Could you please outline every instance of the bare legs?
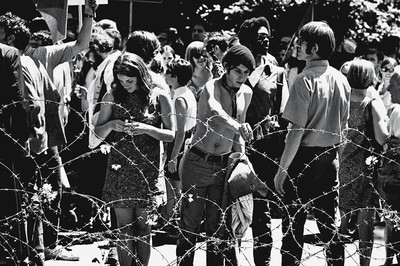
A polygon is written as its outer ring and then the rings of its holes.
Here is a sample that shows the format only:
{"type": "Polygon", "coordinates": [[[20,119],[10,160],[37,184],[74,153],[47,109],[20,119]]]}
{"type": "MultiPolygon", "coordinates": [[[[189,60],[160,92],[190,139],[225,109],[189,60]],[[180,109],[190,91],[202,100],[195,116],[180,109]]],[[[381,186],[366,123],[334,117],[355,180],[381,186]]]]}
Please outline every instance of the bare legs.
{"type": "Polygon", "coordinates": [[[119,231],[117,246],[119,261],[121,266],[142,265],[148,265],[151,251],[150,238],[151,227],[147,222],[147,213],[145,208],[115,208],[117,227],[119,231]]]}
{"type": "MultiPolygon", "coordinates": [[[[371,209],[365,208],[367,209],[361,209],[356,211],[357,222],[357,227],[359,238],[359,246],[360,266],[369,266],[373,247],[373,232],[374,228],[373,223],[373,219],[375,215],[375,210],[371,208],[371,209]]],[[[348,228],[348,224],[351,217],[353,213],[345,213],[341,210],[341,217],[342,215],[340,230],[341,233],[346,233],[348,228]]]]}

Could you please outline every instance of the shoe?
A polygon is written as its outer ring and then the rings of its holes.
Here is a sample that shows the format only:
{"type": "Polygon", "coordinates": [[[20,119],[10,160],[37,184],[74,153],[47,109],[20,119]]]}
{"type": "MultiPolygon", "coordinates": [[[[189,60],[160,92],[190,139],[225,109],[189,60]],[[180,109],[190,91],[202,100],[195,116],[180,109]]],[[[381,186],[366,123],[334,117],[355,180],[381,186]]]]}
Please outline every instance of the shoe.
{"type": "Polygon", "coordinates": [[[45,248],[45,260],[54,260],[73,261],[79,261],[80,258],[76,256],[73,256],[70,251],[61,246],[58,246],[53,249],[45,248]]]}
{"type": "Polygon", "coordinates": [[[117,266],[121,265],[119,263],[117,251],[117,248],[115,246],[110,248],[106,262],[107,265],[113,266],[117,266]]]}

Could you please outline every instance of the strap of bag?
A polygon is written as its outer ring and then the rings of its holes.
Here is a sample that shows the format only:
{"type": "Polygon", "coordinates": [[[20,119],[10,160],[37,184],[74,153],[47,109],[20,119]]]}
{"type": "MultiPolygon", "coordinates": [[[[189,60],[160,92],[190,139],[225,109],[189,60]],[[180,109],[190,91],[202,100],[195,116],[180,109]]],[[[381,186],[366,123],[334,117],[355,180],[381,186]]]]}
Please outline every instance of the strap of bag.
{"type": "Polygon", "coordinates": [[[246,222],[244,217],[243,215],[243,212],[241,210],[241,206],[240,199],[236,199],[235,203],[236,207],[236,213],[237,213],[242,224],[246,224],[244,223],[246,222]]]}
{"type": "Polygon", "coordinates": [[[276,84],[277,82],[277,90],[275,99],[274,110],[274,114],[275,114],[279,115],[280,111],[281,104],[282,100],[282,90],[283,86],[284,70],[283,70],[280,68],[278,68],[277,79],[276,84]]]}

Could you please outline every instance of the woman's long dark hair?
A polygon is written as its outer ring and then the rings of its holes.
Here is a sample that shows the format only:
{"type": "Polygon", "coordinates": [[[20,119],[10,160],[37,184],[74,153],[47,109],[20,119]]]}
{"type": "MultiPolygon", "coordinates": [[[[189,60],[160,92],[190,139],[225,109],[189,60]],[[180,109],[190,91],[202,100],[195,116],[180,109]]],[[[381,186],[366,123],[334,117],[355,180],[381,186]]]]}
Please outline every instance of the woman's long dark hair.
{"type": "Polygon", "coordinates": [[[114,97],[117,102],[123,101],[126,97],[128,93],[124,87],[120,83],[117,75],[124,75],[130,77],[137,77],[138,87],[139,87],[137,92],[148,105],[150,103],[150,99],[151,91],[154,86],[150,75],[143,60],[138,55],[129,52],[125,52],[120,55],[116,61],[115,61],[113,69],[114,81],[112,86],[114,97]]]}

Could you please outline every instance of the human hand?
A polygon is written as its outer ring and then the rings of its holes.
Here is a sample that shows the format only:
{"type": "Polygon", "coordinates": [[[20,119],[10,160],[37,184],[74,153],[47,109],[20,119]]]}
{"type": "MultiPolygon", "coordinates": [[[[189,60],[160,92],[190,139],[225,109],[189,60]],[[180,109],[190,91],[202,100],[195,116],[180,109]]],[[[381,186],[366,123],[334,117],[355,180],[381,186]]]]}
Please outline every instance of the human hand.
{"type": "Polygon", "coordinates": [[[171,173],[175,173],[177,170],[177,159],[175,158],[176,159],[171,159],[168,163],[168,171],[171,173]]]}
{"type": "Polygon", "coordinates": [[[249,141],[253,140],[253,135],[251,127],[248,123],[242,123],[239,129],[239,132],[241,136],[244,140],[245,142],[249,142],[249,141]]]}
{"type": "Polygon", "coordinates": [[[280,196],[284,196],[285,192],[283,188],[283,185],[285,180],[287,176],[287,172],[281,168],[279,168],[275,176],[274,180],[275,188],[277,192],[280,196]]]}
{"type": "Polygon", "coordinates": [[[76,85],[74,89],[74,92],[77,97],[78,98],[82,100],[86,100],[87,98],[87,93],[88,91],[86,87],[80,85],[76,85]]]}
{"type": "Polygon", "coordinates": [[[95,13],[98,7],[97,0],[85,0],[85,14],[90,15],[90,14],[94,16],[95,16],[95,13]]]}
{"type": "Polygon", "coordinates": [[[123,132],[127,133],[130,128],[130,125],[126,125],[128,124],[124,121],[117,119],[112,121],[111,122],[111,126],[114,131],[119,132],[123,132]]]}
{"type": "Polygon", "coordinates": [[[399,186],[400,184],[400,179],[397,178],[396,179],[394,175],[383,169],[378,169],[378,172],[379,180],[383,186],[399,186]]]}
{"type": "Polygon", "coordinates": [[[398,154],[400,154],[400,139],[396,138],[392,138],[386,142],[388,143],[388,144],[391,150],[393,150],[398,154]]]}
{"type": "Polygon", "coordinates": [[[148,129],[147,125],[144,123],[137,122],[133,121],[125,121],[126,129],[126,133],[130,134],[131,135],[142,135],[147,133],[147,129],[148,129]]]}

